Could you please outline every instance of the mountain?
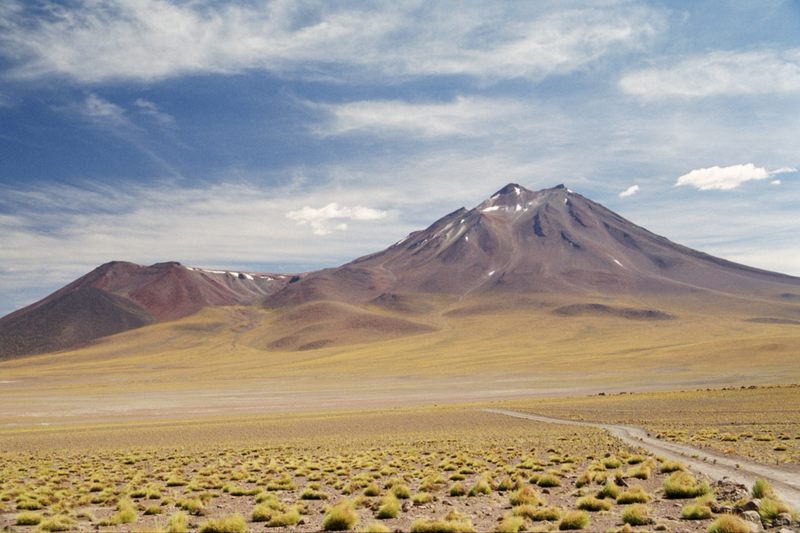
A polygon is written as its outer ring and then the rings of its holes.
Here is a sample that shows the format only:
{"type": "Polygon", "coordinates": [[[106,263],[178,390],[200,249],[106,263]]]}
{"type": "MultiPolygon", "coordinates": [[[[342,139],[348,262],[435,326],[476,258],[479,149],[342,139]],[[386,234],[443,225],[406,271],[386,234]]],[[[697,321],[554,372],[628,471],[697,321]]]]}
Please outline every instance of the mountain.
{"type": "Polygon", "coordinates": [[[800,278],[756,269],[717,258],[674,243],[630,222],[617,214],[561,185],[535,192],[511,182],[471,210],[461,208],[440,219],[424,230],[413,233],[391,247],[339,267],[309,274],[270,296],[267,301],[269,306],[282,307],[320,300],[343,301],[356,304],[398,302],[407,294],[428,293],[450,295],[460,298],[482,294],[554,293],[580,295],[669,295],[708,292],[779,298],[782,293],[800,287],[800,278]]]}
{"type": "Polygon", "coordinates": [[[292,276],[203,270],[170,262],[145,267],[125,262],[109,262],[40,301],[0,319],[0,359],[73,348],[99,338],[153,324],[183,319],[209,307],[251,306],[247,313],[217,313],[212,325],[187,324],[187,331],[176,329],[165,338],[178,350],[186,331],[197,332],[229,328],[235,338],[229,342],[244,344],[260,353],[304,351],[371,343],[441,331],[458,331],[451,318],[517,312],[521,321],[533,315],[563,321],[588,316],[602,320],[674,321],[680,330],[679,314],[708,318],[723,309],[736,312],[735,321],[793,327],[799,323],[800,278],[751,268],[684,247],[652,233],[562,185],[534,192],[512,182],[472,209],[460,208],[386,249],[338,267],[292,276]]]}
{"type": "Polygon", "coordinates": [[[290,277],[283,275],[255,274],[238,272],[203,270],[171,262],[143,266],[127,262],[115,261],[103,265],[36,303],[0,318],[0,359],[33,353],[51,352],[76,347],[98,338],[159,322],[174,320],[193,314],[206,307],[257,304],[270,294],[280,289],[290,277]]]}

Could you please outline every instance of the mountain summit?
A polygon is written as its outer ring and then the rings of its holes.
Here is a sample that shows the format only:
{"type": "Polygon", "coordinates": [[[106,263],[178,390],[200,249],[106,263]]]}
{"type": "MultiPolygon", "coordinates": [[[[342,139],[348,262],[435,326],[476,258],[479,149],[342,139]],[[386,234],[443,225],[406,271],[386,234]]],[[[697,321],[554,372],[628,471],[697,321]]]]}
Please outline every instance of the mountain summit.
{"type": "Polygon", "coordinates": [[[673,294],[704,290],[771,294],[785,284],[799,285],[800,279],[739,265],[684,247],[652,233],[562,185],[533,192],[515,183],[510,183],[472,209],[461,208],[443,217],[424,230],[413,233],[384,251],[358,259],[340,267],[310,274],[271,296],[267,301],[274,306],[297,304],[310,300],[339,300],[362,304],[385,293],[438,293],[464,297],[484,292],[587,293],[591,294],[624,293],[673,294]]]}
{"type": "MultiPolygon", "coordinates": [[[[534,192],[511,182],[470,210],[462,207],[382,251],[337,267],[295,276],[205,270],[168,262],[146,267],[122,262],[108,263],[36,303],[0,319],[0,358],[72,348],[97,338],[158,322],[180,319],[207,307],[238,305],[264,306],[280,311],[292,307],[274,324],[266,325],[265,338],[283,331],[287,333],[267,347],[309,349],[344,340],[348,330],[358,330],[360,340],[428,332],[436,326],[375,314],[374,306],[391,311],[429,308],[431,299],[449,301],[496,296],[547,295],[555,299],[585,302],[600,298],[617,298],[637,302],[668,297],[694,303],[711,296],[762,302],[784,302],[800,293],[800,278],[756,269],[711,256],[674,243],[639,226],[562,185],[534,192]]],[[[668,314],[616,309],[615,313],[661,318],[668,314]]],[[[607,311],[601,303],[580,304],[580,309],[607,311]]]]}

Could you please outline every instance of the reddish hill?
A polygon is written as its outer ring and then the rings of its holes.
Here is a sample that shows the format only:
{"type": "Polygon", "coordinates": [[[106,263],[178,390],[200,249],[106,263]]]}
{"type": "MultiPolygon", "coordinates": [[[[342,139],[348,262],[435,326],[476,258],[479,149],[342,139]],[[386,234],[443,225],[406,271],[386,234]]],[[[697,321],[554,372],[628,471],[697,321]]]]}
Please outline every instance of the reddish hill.
{"type": "Polygon", "coordinates": [[[0,359],[35,353],[51,352],[75,347],[97,338],[158,322],[176,319],[193,314],[206,307],[228,305],[250,305],[260,303],[265,297],[281,288],[288,281],[288,276],[205,270],[182,266],[177,262],[159,263],[151,266],[115,261],[103,265],[45,298],[0,319],[0,359]]]}
{"type": "Polygon", "coordinates": [[[276,307],[300,304],[313,300],[331,300],[359,303],[384,300],[393,295],[415,293],[438,293],[462,297],[490,292],[527,293],[618,294],[684,294],[689,292],[710,291],[778,299],[800,289],[800,278],[760,270],[717,258],[677,244],[636,225],[602,206],[560,185],[556,187],[534,192],[512,182],[471,210],[462,208],[438,220],[425,230],[413,233],[388,249],[356,260],[340,267],[312,273],[271,296],[267,304],[276,307]]]}

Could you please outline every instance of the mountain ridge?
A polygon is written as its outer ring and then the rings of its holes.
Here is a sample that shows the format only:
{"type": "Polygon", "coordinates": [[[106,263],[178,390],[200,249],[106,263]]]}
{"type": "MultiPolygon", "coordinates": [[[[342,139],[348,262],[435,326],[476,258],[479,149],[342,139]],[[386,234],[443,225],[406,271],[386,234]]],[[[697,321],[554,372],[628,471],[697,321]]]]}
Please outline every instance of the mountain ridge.
{"type": "MultiPolygon", "coordinates": [[[[572,299],[621,296],[628,300],[715,294],[789,302],[788,296],[800,292],[800,278],[745,266],[680,245],[639,226],[561,184],[534,192],[516,183],[509,183],[471,209],[461,207],[388,247],[336,267],[296,275],[207,270],[168,261],[146,266],[120,261],[106,263],[35,303],[0,318],[0,359],[73,348],[102,337],[161,322],[180,319],[212,306],[261,306],[278,311],[324,301],[345,304],[295,319],[297,328],[268,345],[313,348],[331,342],[344,342],[341,327],[370,332],[367,338],[429,331],[431,326],[365,313],[363,306],[408,315],[432,305],[419,295],[461,299],[505,295],[569,295],[572,299]],[[304,343],[298,331],[328,332],[327,337],[304,343]]],[[[605,308],[576,302],[562,317],[588,312],[625,317],[665,317],[656,309],[605,308]]]]}

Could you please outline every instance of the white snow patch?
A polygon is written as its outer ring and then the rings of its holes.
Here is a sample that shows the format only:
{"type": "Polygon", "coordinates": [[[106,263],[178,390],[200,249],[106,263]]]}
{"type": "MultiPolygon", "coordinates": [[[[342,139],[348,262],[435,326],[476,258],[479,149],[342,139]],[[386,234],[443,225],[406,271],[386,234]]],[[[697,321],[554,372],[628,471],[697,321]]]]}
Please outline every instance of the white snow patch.
{"type": "Polygon", "coordinates": [[[514,187],[515,192],[517,196],[519,196],[521,195],[521,191],[519,187],[514,187]]]}
{"type": "Polygon", "coordinates": [[[493,274],[497,271],[493,270],[489,272],[488,271],[488,276],[490,276],[495,275],[493,274]]]}
{"type": "Polygon", "coordinates": [[[465,223],[465,219],[462,218],[460,221],[460,224],[464,224],[465,223]]]}
{"type": "Polygon", "coordinates": [[[570,189],[568,188],[565,190],[569,193],[573,193],[574,192],[570,189]]]}
{"type": "Polygon", "coordinates": [[[251,275],[246,273],[243,273],[243,276],[247,279],[252,281],[255,278],[251,275]]]}
{"type": "Polygon", "coordinates": [[[517,212],[522,210],[522,206],[520,204],[516,204],[515,211],[517,211],[517,212]]]}
{"type": "Polygon", "coordinates": [[[489,199],[494,200],[500,196],[499,193],[494,195],[489,199]]]}
{"type": "Polygon", "coordinates": [[[568,202],[568,198],[564,198],[564,204],[567,204],[568,202]]]}
{"type": "Polygon", "coordinates": [[[489,207],[482,209],[482,212],[487,212],[496,211],[501,209],[501,206],[493,206],[489,207]]]}
{"type": "Polygon", "coordinates": [[[469,242],[467,241],[469,241],[469,236],[467,236],[469,235],[465,236],[465,241],[469,242]]]}
{"type": "Polygon", "coordinates": [[[625,268],[623,264],[619,261],[617,259],[613,259],[614,262],[619,266],[623,268],[625,268]]]}

